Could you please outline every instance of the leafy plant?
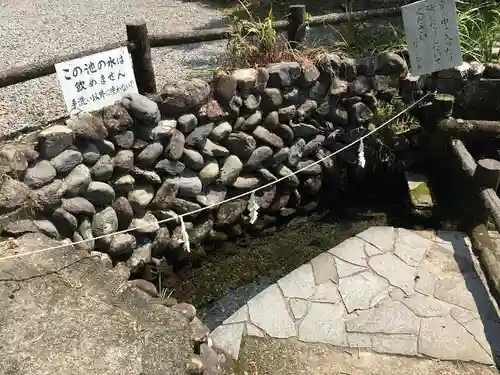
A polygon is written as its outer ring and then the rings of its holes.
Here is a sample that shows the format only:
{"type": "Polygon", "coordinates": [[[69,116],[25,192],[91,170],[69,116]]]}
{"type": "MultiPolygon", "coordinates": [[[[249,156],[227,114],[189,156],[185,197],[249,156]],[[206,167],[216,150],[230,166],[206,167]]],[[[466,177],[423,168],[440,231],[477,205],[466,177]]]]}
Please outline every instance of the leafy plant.
{"type": "Polygon", "coordinates": [[[484,1],[457,1],[458,19],[462,52],[466,60],[474,60],[482,62],[492,61],[499,58],[492,52],[496,42],[500,41],[500,10],[496,1],[488,0],[484,1]]]}

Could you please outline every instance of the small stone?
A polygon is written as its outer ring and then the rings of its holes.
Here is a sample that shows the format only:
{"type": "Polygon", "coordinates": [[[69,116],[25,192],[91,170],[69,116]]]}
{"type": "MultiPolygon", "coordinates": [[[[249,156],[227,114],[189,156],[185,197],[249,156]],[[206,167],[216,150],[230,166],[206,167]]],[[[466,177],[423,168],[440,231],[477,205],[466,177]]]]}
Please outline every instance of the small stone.
{"type": "Polygon", "coordinates": [[[219,166],[216,160],[214,159],[208,159],[206,162],[204,167],[199,171],[198,175],[201,180],[203,184],[209,184],[209,183],[214,181],[219,175],[219,166]]]}
{"type": "Polygon", "coordinates": [[[245,168],[252,170],[260,168],[264,162],[265,163],[268,160],[273,156],[273,151],[270,147],[266,146],[260,146],[262,147],[258,147],[254,150],[245,164],[245,168]]]}
{"type": "Polygon", "coordinates": [[[177,128],[177,129],[186,134],[190,133],[192,131],[196,128],[198,124],[198,120],[195,114],[185,114],[178,118],[177,123],[178,121],[177,128]]]}
{"type": "Polygon", "coordinates": [[[31,188],[39,188],[53,181],[57,175],[56,170],[49,161],[42,160],[33,167],[27,169],[24,180],[24,183],[31,188]]]}
{"type": "Polygon", "coordinates": [[[302,153],[303,157],[307,157],[316,154],[318,150],[324,142],[325,140],[325,136],[320,134],[319,134],[305,145],[305,146],[302,153]]]}
{"type": "Polygon", "coordinates": [[[55,169],[58,174],[62,175],[66,175],[78,165],[83,162],[83,157],[81,153],[75,150],[68,149],[55,156],[57,157],[52,158],[50,162],[55,169]]]}
{"type": "Polygon", "coordinates": [[[300,80],[302,86],[306,87],[310,87],[318,80],[320,76],[320,72],[319,71],[314,64],[310,63],[302,65],[302,72],[300,80]]]}
{"type": "Polygon", "coordinates": [[[96,259],[108,269],[110,270],[113,268],[113,264],[111,259],[109,255],[108,254],[97,251],[90,251],[90,256],[96,259]]]}
{"type": "Polygon", "coordinates": [[[347,92],[352,96],[362,96],[367,93],[371,90],[371,86],[370,82],[367,77],[363,76],[358,76],[356,79],[351,82],[349,82],[347,88],[347,92]]]}
{"type": "Polygon", "coordinates": [[[259,110],[246,119],[244,123],[241,126],[240,130],[250,133],[253,131],[262,120],[262,114],[259,110]]]}
{"type": "Polygon", "coordinates": [[[292,86],[293,81],[299,79],[301,75],[301,68],[299,63],[295,62],[282,62],[271,64],[266,67],[269,73],[268,87],[282,88],[292,86]]]}
{"type": "Polygon", "coordinates": [[[274,164],[279,164],[283,163],[287,160],[289,156],[291,151],[290,148],[286,147],[284,147],[278,151],[273,155],[272,160],[274,164]]]}
{"type": "Polygon", "coordinates": [[[101,140],[107,138],[108,132],[101,118],[95,116],[90,113],[86,112],[82,112],[77,115],[69,118],[66,122],[66,124],[73,132],[76,136],[81,138],[88,139],[99,139],[101,140]]]}
{"type": "Polygon", "coordinates": [[[202,207],[196,203],[195,203],[179,198],[173,198],[170,205],[171,209],[177,213],[182,214],[183,214],[198,210],[202,207]]]}
{"type": "Polygon", "coordinates": [[[349,121],[353,127],[354,126],[364,125],[370,122],[373,118],[373,113],[363,102],[359,102],[352,105],[349,109],[349,121]]]}
{"type": "Polygon", "coordinates": [[[3,211],[4,205],[4,197],[10,201],[14,205],[18,204],[18,202],[23,201],[29,197],[34,209],[38,211],[52,210],[59,206],[64,192],[61,188],[64,183],[60,180],[55,180],[51,183],[39,189],[30,191],[26,185],[20,182],[13,186],[8,181],[4,183],[4,187],[8,189],[13,188],[12,192],[6,191],[0,188],[0,212],[3,211]]]}
{"type": "Polygon", "coordinates": [[[114,162],[112,158],[108,155],[102,155],[100,158],[90,170],[92,178],[97,181],[106,181],[110,179],[114,171],[114,162]]]}
{"type": "Polygon", "coordinates": [[[232,75],[222,72],[216,77],[216,82],[215,89],[218,98],[219,98],[224,102],[229,102],[233,97],[236,93],[237,85],[237,79],[232,75]]]}
{"type": "Polygon", "coordinates": [[[231,125],[227,122],[224,122],[220,124],[216,126],[215,126],[210,134],[210,138],[211,138],[215,141],[224,141],[228,136],[231,133],[232,129],[231,125]]]}
{"type": "Polygon", "coordinates": [[[113,187],[116,192],[120,195],[128,195],[129,192],[133,189],[135,182],[135,180],[133,176],[127,174],[120,177],[115,180],[112,184],[113,187]]]}
{"type": "Polygon", "coordinates": [[[296,167],[301,159],[303,154],[303,151],[305,147],[306,143],[304,139],[300,138],[290,147],[290,151],[287,158],[287,165],[291,167],[296,167]]]}
{"type": "Polygon", "coordinates": [[[117,216],[118,222],[118,229],[123,230],[129,227],[131,221],[133,216],[133,209],[131,205],[125,197],[119,197],[113,202],[112,207],[115,211],[117,216]]]}
{"type": "Polygon", "coordinates": [[[67,237],[71,237],[75,231],[78,225],[77,219],[72,214],[61,208],[57,208],[52,215],[52,218],[58,230],[63,236],[67,237]]]}
{"type": "Polygon", "coordinates": [[[168,159],[164,159],[159,161],[154,168],[157,173],[161,175],[165,175],[174,176],[178,175],[185,169],[185,165],[181,162],[177,161],[173,161],[168,159]]]}
{"type": "Polygon", "coordinates": [[[245,122],[245,118],[240,116],[235,120],[233,128],[234,132],[241,130],[243,125],[245,122]]]}
{"type": "Polygon", "coordinates": [[[258,140],[270,146],[280,149],[283,147],[283,140],[277,135],[271,132],[265,128],[261,126],[257,126],[253,132],[253,136],[258,140]]]}
{"type": "Polygon", "coordinates": [[[291,127],[293,131],[295,137],[302,138],[311,138],[315,136],[319,133],[319,129],[314,126],[314,125],[303,123],[299,123],[297,124],[291,124],[291,127]]]}
{"type": "Polygon", "coordinates": [[[162,141],[163,139],[167,139],[171,137],[175,131],[176,130],[177,122],[176,120],[161,120],[156,127],[154,127],[151,131],[151,139],[154,141],[162,141]]]}
{"type": "Polygon", "coordinates": [[[114,143],[118,146],[123,149],[128,149],[132,148],[133,145],[135,140],[135,136],[133,131],[129,130],[123,133],[114,135],[113,138],[114,143]]]}
{"type": "Polygon", "coordinates": [[[38,143],[41,155],[43,157],[51,159],[72,145],[74,140],[74,134],[72,130],[66,126],[60,125],[55,125],[41,131],[38,135],[38,143]]]}
{"type": "Polygon", "coordinates": [[[259,107],[261,100],[261,96],[257,94],[256,95],[250,94],[248,94],[244,99],[243,104],[246,111],[246,112],[250,113],[254,113],[259,107]]]}
{"type": "Polygon", "coordinates": [[[261,182],[259,178],[254,176],[238,176],[238,177],[232,185],[235,189],[241,189],[245,190],[257,188],[259,186],[260,186],[261,182]]]}
{"type": "Polygon", "coordinates": [[[199,149],[203,148],[205,144],[207,138],[211,133],[214,127],[214,123],[210,123],[205,125],[199,126],[192,131],[185,139],[185,143],[186,147],[189,147],[199,149]]]}
{"type": "Polygon", "coordinates": [[[133,124],[133,120],[125,108],[119,105],[112,105],[104,108],[102,115],[104,126],[110,131],[114,133],[123,133],[127,131],[131,128],[133,124]]]}
{"type": "Polygon", "coordinates": [[[106,139],[102,140],[95,139],[94,142],[98,149],[101,154],[106,154],[111,155],[115,153],[115,146],[111,141],[107,140],[106,139]]]}
{"type": "Polygon", "coordinates": [[[117,154],[114,159],[114,167],[123,172],[127,172],[131,170],[134,164],[134,155],[133,151],[129,150],[122,150],[117,153],[117,154]]]}
{"type": "Polygon", "coordinates": [[[82,215],[93,216],[96,212],[93,204],[86,199],[81,197],[74,197],[76,198],[64,199],[63,198],[61,207],[68,212],[75,215],[82,215]]]}
{"type": "Polygon", "coordinates": [[[282,122],[288,122],[294,118],[297,112],[297,108],[293,105],[289,105],[291,106],[280,108],[278,111],[279,116],[279,120],[282,122]]]}
{"type": "Polygon", "coordinates": [[[58,239],[60,236],[58,231],[54,224],[51,221],[47,220],[33,220],[33,224],[37,227],[38,231],[52,238],[58,239]]]}
{"type": "Polygon", "coordinates": [[[297,170],[299,175],[310,176],[315,176],[321,174],[322,170],[321,165],[312,160],[301,160],[297,165],[297,170]]]}
{"type": "Polygon", "coordinates": [[[232,79],[237,82],[237,87],[240,92],[245,93],[251,91],[255,86],[257,78],[257,70],[252,68],[248,68],[244,69],[238,69],[234,71],[231,75],[232,79]]]}
{"type": "Polygon", "coordinates": [[[155,197],[151,203],[152,206],[161,209],[169,209],[172,199],[175,198],[178,192],[178,185],[171,182],[166,179],[156,193],[155,197]]]}
{"type": "Polygon", "coordinates": [[[347,81],[351,81],[355,79],[357,74],[356,69],[356,62],[354,59],[350,58],[345,58],[340,61],[339,72],[340,77],[347,80],[347,81]]]}
{"type": "Polygon", "coordinates": [[[297,187],[298,186],[300,182],[298,178],[293,173],[290,169],[283,165],[281,165],[277,167],[276,172],[277,176],[280,178],[288,177],[284,180],[283,180],[286,184],[293,187],[297,187]]]}
{"type": "Polygon", "coordinates": [[[168,227],[160,227],[156,233],[155,238],[152,244],[152,256],[154,257],[158,256],[159,257],[164,255],[167,250],[171,248],[171,241],[170,232],[168,227]]]}
{"type": "Polygon", "coordinates": [[[120,234],[114,235],[109,247],[108,253],[114,261],[125,261],[129,259],[133,253],[136,246],[136,241],[135,237],[129,234],[125,233],[126,234],[120,234]]]}
{"type": "Polygon", "coordinates": [[[143,185],[139,185],[135,187],[135,189],[130,192],[128,196],[128,200],[132,207],[135,212],[142,212],[149,204],[153,199],[155,195],[155,191],[153,187],[148,184],[143,185]]]}
{"type": "Polygon", "coordinates": [[[150,263],[152,258],[151,253],[152,245],[151,243],[147,243],[135,249],[130,257],[126,263],[126,264],[130,269],[132,274],[136,274],[142,270],[146,264],[150,263]]]}
{"type": "Polygon", "coordinates": [[[209,139],[207,139],[205,144],[203,148],[202,147],[201,152],[204,156],[213,157],[225,157],[229,155],[230,154],[229,150],[222,146],[215,143],[209,139]]]}
{"type": "MultiPolygon", "coordinates": [[[[158,297],[158,292],[154,284],[146,280],[142,279],[136,279],[127,282],[127,286],[135,287],[145,293],[151,297],[155,298],[158,297]]],[[[128,270],[128,267],[125,268],[128,270]]]]}
{"type": "Polygon", "coordinates": [[[198,114],[199,118],[203,121],[208,121],[208,122],[220,119],[221,118],[227,116],[227,114],[222,108],[220,104],[215,100],[209,100],[207,103],[203,104],[199,110],[198,114]]]}
{"type": "Polygon", "coordinates": [[[250,156],[257,146],[255,139],[251,136],[242,132],[235,133],[231,133],[226,141],[226,145],[230,152],[235,155],[239,157],[242,161],[246,161],[250,156]]]}
{"type": "Polygon", "coordinates": [[[115,232],[118,228],[118,221],[116,213],[112,207],[107,207],[94,215],[92,223],[92,233],[94,237],[97,237],[109,234],[115,232]]]}
{"type": "Polygon", "coordinates": [[[262,101],[261,105],[264,110],[266,111],[270,111],[274,110],[278,108],[282,105],[283,99],[280,90],[276,88],[266,88],[263,93],[262,96],[262,101]]]}
{"type": "Polygon", "coordinates": [[[233,223],[242,215],[245,210],[247,206],[247,201],[240,199],[225,203],[219,206],[216,217],[216,223],[221,224],[228,225],[233,223]]]}
{"type": "Polygon", "coordinates": [[[209,206],[217,204],[223,202],[227,194],[227,190],[225,186],[221,184],[217,184],[215,185],[209,185],[206,189],[203,195],[199,195],[195,198],[199,203],[205,206],[209,206]]]}
{"type": "Polygon", "coordinates": [[[92,181],[89,185],[87,190],[84,194],[85,198],[89,200],[92,203],[97,206],[106,206],[112,203],[115,198],[115,193],[113,189],[109,184],[102,182],[96,181],[92,181]]]}
{"type": "Polygon", "coordinates": [[[292,143],[294,139],[294,132],[290,126],[284,124],[280,124],[274,131],[283,141],[286,145],[290,146],[292,143]]]}
{"type": "Polygon", "coordinates": [[[34,224],[32,220],[25,219],[23,220],[19,220],[12,222],[8,223],[3,229],[2,233],[7,236],[12,237],[18,237],[26,233],[36,233],[39,231],[38,227],[34,224]]]}
{"type": "Polygon", "coordinates": [[[279,116],[279,112],[277,111],[271,111],[265,118],[263,122],[263,126],[272,131],[278,127],[280,123],[279,116]]]}
{"type": "Polygon", "coordinates": [[[180,196],[188,197],[196,197],[196,195],[200,194],[202,190],[202,183],[199,177],[193,172],[187,169],[186,169],[178,176],[172,177],[165,179],[165,182],[178,186],[180,196]]]}
{"type": "Polygon", "coordinates": [[[13,144],[7,144],[3,145],[0,149],[0,175],[9,175],[17,179],[22,179],[28,167],[28,160],[26,156],[24,151],[18,146],[13,144]]]}
{"type": "Polygon", "coordinates": [[[258,69],[257,67],[257,76],[255,85],[255,89],[256,91],[261,93],[266,87],[269,80],[269,73],[267,69],[263,67],[259,67],[258,69]]]}
{"type": "Polygon", "coordinates": [[[165,156],[172,160],[177,160],[181,159],[184,150],[185,138],[183,133],[176,129],[173,129],[173,132],[168,144],[165,148],[165,156]]]}
{"type": "Polygon", "coordinates": [[[397,54],[390,52],[382,52],[377,55],[376,60],[376,66],[375,73],[379,75],[390,76],[388,75],[395,76],[401,78],[406,77],[408,73],[408,66],[404,58],[403,58],[397,54]]]}
{"type": "Polygon", "coordinates": [[[93,143],[88,143],[86,148],[82,151],[83,161],[85,164],[90,165],[94,165],[99,159],[101,155],[99,150],[95,144],[93,143]]]}
{"type": "Polygon", "coordinates": [[[162,154],[164,149],[162,143],[156,142],[148,145],[138,154],[135,161],[138,166],[145,168],[152,167],[157,161],[162,154]]]}
{"type": "Polygon", "coordinates": [[[89,169],[84,165],[80,164],[73,169],[63,180],[63,185],[62,189],[65,193],[73,196],[78,195],[86,191],[91,181],[91,173],[89,169]]]}
{"type": "Polygon", "coordinates": [[[154,125],[159,122],[161,117],[160,112],[156,103],[150,99],[142,95],[135,93],[130,93],[124,95],[121,101],[122,106],[126,109],[131,116],[140,123],[146,126],[149,125],[154,125]]]}
{"type": "Polygon", "coordinates": [[[184,149],[182,159],[181,159],[184,164],[189,168],[193,169],[195,171],[200,171],[204,164],[204,159],[202,155],[198,152],[194,150],[188,149],[184,149]]]}
{"type": "Polygon", "coordinates": [[[151,212],[147,211],[143,216],[139,217],[134,217],[132,220],[129,228],[133,229],[136,233],[155,233],[159,229],[159,225],[157,220],[155,216],[151,212]]]}
{"type": "Polygon", "coordinates": [[[144,182],[154,184],[161,184],[162,179],[160,177],[156,172],[147,170],[144,170],[134,166],[130,172],[133,177],[137,180],[141,180],[144,182]]]}

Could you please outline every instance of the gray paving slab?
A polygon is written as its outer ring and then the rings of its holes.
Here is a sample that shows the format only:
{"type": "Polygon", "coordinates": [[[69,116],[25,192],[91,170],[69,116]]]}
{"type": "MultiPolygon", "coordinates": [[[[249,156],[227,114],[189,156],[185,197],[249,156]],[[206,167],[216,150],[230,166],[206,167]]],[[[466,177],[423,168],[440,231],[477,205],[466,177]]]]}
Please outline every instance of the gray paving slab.
{"type": "Polygon", "coordinates": [[[372,227],[318,256],[269,287],[251,300],[226,321],[212,335],[215,345],[227,350],[228,345],[235,346],[228,352],[236,356],[242,341],[236,340],[236,335],[275,338],[293,338],[305,343],[321,343],[335,346],[355,348],[373,353],[435,358],[442,360],[456,360],[492,364],[500,348],[500,321],[497,308],[489,293],[477,261],[470,251],[470,242],[464,234],[456,232],[413,231],[389,227],[372,227]]]}
{"type": "Polygon", "coordinates": [[[324,282],[330,280],[337,284],[338,284],[339,278],[335,262],[335,258],[330,254],[326,252],[314,258],[310,262],[312,266],[316,284],[319,284],[324,282]]]}

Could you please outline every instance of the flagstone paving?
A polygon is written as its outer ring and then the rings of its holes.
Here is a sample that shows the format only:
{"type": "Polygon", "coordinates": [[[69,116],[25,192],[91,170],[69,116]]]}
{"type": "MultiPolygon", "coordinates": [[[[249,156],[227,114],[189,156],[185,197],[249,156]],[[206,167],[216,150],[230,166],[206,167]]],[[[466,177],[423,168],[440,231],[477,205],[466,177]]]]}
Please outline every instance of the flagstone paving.
{"type": "Polygon", "coordinates": [[[305,343],[320,343],[380,353],[494,364],[500,351],[500,321],[496,305],[489,293],[478,263],[471,251],[468,238],[463,233],[443,231],[412,231],[400,228],[384,227],[372,227],[322,254],[292,272],[254,297],[211,333],[214,344],[237,359],[244,336],[254,336],[280,339],[294,338],[305,343]]]}

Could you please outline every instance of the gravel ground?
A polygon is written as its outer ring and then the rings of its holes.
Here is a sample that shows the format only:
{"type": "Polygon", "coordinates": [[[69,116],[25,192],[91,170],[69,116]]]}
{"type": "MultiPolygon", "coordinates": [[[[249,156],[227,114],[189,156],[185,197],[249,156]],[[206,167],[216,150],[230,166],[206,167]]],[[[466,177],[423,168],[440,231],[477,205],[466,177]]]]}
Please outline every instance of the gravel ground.
{"type": "MultiPolygon", "coordinates": [[[[63,0],[0,0],[0,70],[12,67],[44,60],[60,54],[66,54],[116,41],[126,39],[125,21],[141,17],[147,21],[149,33],[172,32],[219,27],[223,21],[223,14],[211,4],[173,0],[75,0],[70,2],[63,0]]],[[[55,74],[19,84],[0,89],[0,137],[19,130],[27,126],[42,124],[65,115],[66,110],[55,74]]],[[[214,42],[170,48],[153,49],[152,54],[158,88],[170,81],[191,75],[194,71],[214,66],[218,57],[223,52],[224,42],[214,42]]]]}

